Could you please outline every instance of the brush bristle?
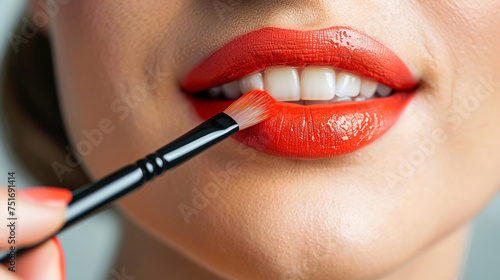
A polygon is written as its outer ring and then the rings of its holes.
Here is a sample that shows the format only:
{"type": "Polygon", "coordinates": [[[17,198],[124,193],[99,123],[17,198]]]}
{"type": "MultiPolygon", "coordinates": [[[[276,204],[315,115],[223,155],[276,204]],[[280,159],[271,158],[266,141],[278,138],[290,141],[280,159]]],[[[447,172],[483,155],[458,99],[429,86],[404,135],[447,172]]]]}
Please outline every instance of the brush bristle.
{"type": "Polygon", "coordinates": [[[245,94],[230,105],[224,112],[231,117],[238,123],[240,130],[253,126],[265,120],[271,116],[271,110],[274,106],[276,102],[273,97],[266,92],[261,90],[253,90],[245,94]]]}

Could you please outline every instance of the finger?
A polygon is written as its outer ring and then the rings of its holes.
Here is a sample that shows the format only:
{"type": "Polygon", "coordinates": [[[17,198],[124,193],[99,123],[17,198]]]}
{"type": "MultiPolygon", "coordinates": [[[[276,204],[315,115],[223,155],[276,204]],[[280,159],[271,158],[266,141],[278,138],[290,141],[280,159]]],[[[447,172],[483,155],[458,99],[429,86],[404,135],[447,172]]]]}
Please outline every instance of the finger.
{"type": "Polygon", "coordinates": [[[65,262],[63,250],[58,237],[54,237],[40,246],[20,256],[16,264],[16,270],[15,274],[20,278],[26,280],[60,280],[65,279],[65,262]]]}
{"type": "Polygon", "coordinates": [[[17,248],[34,244],[43,240],[55,232],[63,225],[66,208],[67,203],[71,200],[72,195],[70,191],[65,189],[45,187],[35,187],[16,191],[15,200],[9,200],[10,197],[8,189],[4,187],[0,189],[0,220],[8,225],[0,227],[0,249],[7,249],[14,245],[17,248]]]}

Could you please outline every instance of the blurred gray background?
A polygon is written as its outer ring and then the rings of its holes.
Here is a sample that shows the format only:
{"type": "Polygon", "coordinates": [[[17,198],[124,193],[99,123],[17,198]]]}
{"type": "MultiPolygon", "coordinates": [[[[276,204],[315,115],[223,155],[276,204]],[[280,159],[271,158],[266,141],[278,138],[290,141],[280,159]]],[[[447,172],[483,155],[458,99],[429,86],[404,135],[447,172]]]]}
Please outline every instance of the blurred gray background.
{"type": "MultiPolygon", "coordinates": [[[[110,279],[115,280],[114,273],[110,268],[120,240],[120,223],[116,210],[110,209],[79,224],[59,235],[66,255],[67,265],[67,280],[87,280],[110,279]]],[[[500,280],[500,193],[490,204],[474,221],[471,241],[469,247],[469,251],[462,280],[500,280]]],[[[9,40],[12,30],[23,11],[26,0],[0,0],[0,7],[0,60],[1,64],[6,48],[11,47],[9,40]]],[[[2,137],[0,135],[0,174],[5,174],[9,171],[16,171],[17,186],[22,187],[39,185],[28,174],[4,144],[2,137]]]]}

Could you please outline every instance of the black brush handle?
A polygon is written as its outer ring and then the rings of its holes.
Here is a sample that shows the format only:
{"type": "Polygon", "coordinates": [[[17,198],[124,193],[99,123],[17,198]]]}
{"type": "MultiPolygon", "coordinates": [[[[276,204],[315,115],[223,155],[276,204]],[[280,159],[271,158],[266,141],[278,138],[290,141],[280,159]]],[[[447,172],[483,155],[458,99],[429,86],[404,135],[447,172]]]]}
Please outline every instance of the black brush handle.
{"type": "MultiPolygon", "coordinates": [[[[16,256],[25,251],[29,250],[42,244],[53,236],[87,216],[103,208],[111,203],[143,185],[147,182],[160,175],[164,172],[175,167],[219,142],[239,131],[239,126],[233,119],[224,113],[220,113],[153,153],[138,161],[134,164],[126,166],[98,181],[86,185],[74,191],[72,199],[68,206],[64,226],[58,231],[51,236],[34,245],[22,248],[16,250],[16,256]]],[[[11,255],[9,250],[0,252],[0,262],[7,261],[11,255]]]]}

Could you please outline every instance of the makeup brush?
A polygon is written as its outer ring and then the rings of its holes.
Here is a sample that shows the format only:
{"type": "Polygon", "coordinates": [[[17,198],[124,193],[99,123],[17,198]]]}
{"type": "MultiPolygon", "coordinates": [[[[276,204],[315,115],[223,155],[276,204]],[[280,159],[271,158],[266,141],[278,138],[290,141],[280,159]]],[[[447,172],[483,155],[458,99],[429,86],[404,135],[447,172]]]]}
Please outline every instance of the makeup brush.
{"type": "MultiPolygon", "coordinates": [[[[83,218],[136,189],[168,170],[175,167],[219,142],[241,130],[257,124],[270,117],[270,112],[275,103],[274,99],[266,92],[259,90],[255,90],[245,94],[230,105],[227,109],[196,127],[182,136],[151,154],[133,164],[126,166],[98,181],[84,186],[74,191],[72,200],[68,205],[64,225],[56,234],[83,218]]],[[[12,250],[0,251],[0,262],[4,262],[13,256],[12,250]]],[[[40,245],[53,236],[35,245],[16,250],[16,255],[40,245]]]]}

